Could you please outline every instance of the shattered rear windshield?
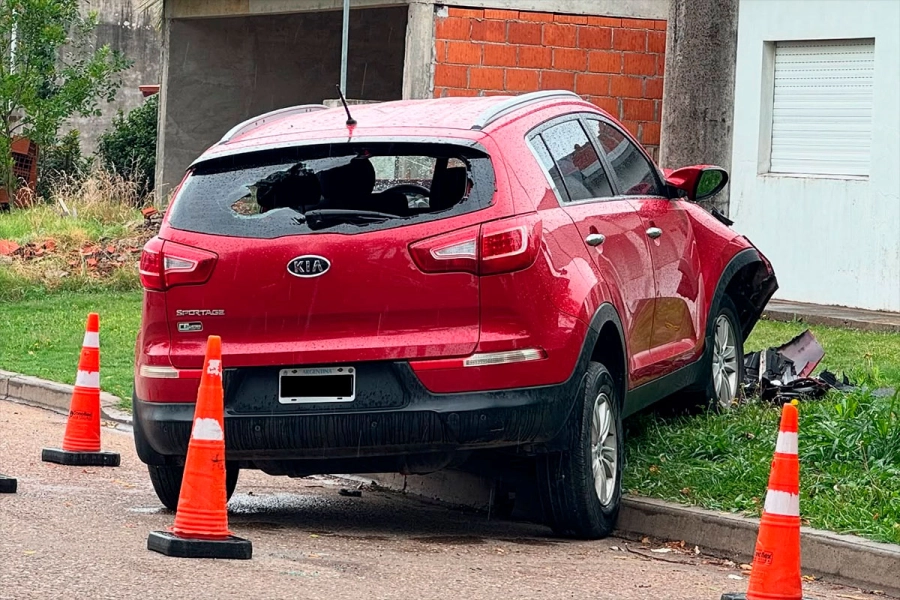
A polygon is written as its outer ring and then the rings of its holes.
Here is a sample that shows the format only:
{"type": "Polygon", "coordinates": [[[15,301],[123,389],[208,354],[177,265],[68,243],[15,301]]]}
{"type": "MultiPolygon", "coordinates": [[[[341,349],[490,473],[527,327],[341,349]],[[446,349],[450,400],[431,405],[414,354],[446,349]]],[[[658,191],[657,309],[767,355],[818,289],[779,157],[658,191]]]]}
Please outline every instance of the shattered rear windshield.
{"type": "Polygon", "coordinates": [[[174,202],[169,218],[170,225],[184,231],[240,237],[269,238],[319,232],[350,234],[440,219],[481,209],[491,205],[495,180],[490,160],[484,152],[473,147],[443,143],[392,143],[334,144],[300,147],[227,157],[199,165],[185,181],[174,202]]]}

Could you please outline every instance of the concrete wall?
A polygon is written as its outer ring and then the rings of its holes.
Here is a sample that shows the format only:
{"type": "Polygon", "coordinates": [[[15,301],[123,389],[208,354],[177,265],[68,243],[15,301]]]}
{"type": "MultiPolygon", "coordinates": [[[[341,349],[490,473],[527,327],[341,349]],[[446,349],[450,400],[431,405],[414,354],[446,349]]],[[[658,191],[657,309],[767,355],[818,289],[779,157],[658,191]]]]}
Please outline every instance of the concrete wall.
{"type": "Polygon", "coordinates": [[[781,299],[894,311],[900,311],[900,141],[900,37],[900,3],[875,0],[837,0],[829,2],[741,0],[740,9],[734,117],[734,142],[731,191],[732,213],[738,230],[746,234],[772,261],[781,286],[776,296],[781,299]],[[764,173],[759,163],[767,147],[765,115],[771,110],[771,89],[763,90],[766,71],[773,66],[764,59],[765,41],[875,38],[875,57],[872,155],[869,178],[787,176],[764,173]]]}
{"type": "Polygon", "coordinates": [[[660,140],[660,122],[665,57],[666,21],[523,11],[448,7],[438,10],[435,31],[434,97],[502,94],[517,94],[544,89],[565,89],[574,91],[615,116],[655,155],[660,140]]]}
{"type": "Polygon", "coordinates": [[[154,17],[142,8],[145,0],[81,0],[82,11],[97,11],[100,23],[94,34],[93,47],[100,47],[107,44],[113,49],[121,52],[135,63],[123,76],[123,84],[114,103],[102,104],[102,117],[74,117],[67,122],[62,131],[77,129],[81,134],[82,151],[89,154],[95,151],[98,136],[108,129],[119,110],[126,112],[140,105],[144,100],[138,85],[159,83],[160,47],[160,36],[155,27],[154,17]]]}
{"type": "MultiPolygon", "coordinates": [[[[167,63],[162,88],[161,133],[157,180],[163,184],[164,194],[180,181],[186,166],[234,125],[250,117],[275,109],[298,104],[312,103],[335,97],[340,67],[341,13],[336,11],[287,15],[208,19],[168,20],[166,49],[167,63]]],[[[383,101],[401,98],[407,7],[351,10],[348,82],[347,95],[352,98],[383,101]]]]}

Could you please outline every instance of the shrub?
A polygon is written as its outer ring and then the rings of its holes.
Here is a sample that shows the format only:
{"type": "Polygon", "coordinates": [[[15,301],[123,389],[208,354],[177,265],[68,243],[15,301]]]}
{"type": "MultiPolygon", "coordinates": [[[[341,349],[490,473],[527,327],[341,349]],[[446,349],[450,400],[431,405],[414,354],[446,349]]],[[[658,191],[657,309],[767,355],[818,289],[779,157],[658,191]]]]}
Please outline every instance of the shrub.
{"type": "Polygon", "coordinates": [[[46,199],[50,199],[51,191],[64,182],[81,181],[90,171],[92,162],[91,158],[82,156],[79,134],[78,130],[72,130],[53,144],[40,149],[38,163],[37,195],[46,199]]]}
{"type": "Polygon", "coordinates": [[[98,154],[104,166],[109,170],[137,183],[143,195],[153,190],[155,181],[158,101],[158,95],[154,95],[125,116],[121,111],[114,120],[111,129],[100,136],[98,154]]]}

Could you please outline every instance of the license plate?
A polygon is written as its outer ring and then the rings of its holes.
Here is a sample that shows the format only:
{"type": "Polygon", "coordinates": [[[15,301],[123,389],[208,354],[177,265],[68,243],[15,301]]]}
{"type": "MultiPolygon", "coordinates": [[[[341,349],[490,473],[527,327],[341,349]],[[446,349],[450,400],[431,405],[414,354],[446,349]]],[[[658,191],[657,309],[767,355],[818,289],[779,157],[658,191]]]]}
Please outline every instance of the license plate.
{"type": "Polygon", "coordinates": [[[355,398],[355,369],[351,367],[328,367],[326,368],[311,368],[281,369],[279,376],[279,403],[284,404],[345,402],[352,402],[355,398]]]}

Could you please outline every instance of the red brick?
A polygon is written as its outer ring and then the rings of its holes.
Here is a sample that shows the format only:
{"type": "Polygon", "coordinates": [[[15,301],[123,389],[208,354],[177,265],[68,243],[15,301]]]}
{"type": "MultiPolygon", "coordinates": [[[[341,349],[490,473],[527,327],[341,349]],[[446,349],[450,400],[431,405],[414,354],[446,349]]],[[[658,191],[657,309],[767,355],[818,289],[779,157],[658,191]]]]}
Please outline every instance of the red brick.
{"type": "Polygon", "coordinates": [[[526,69],[506,69],[506,89],[510,91],[525,91],[523,92],[535,91],[539,89],[539,71],[526,69]]]}
{"type": "Polygon", "coordinates": [[[618,99],[609,97],[590,97],[589,101],[607,112],[615,118],[619,117],[618,99]]]}
{"type": "Polygon", "coordinates": [[[625,120],[625,119],[620,117],[619,120],[629,133],[630,132],[636,139],[638,136],[639,122],[625,120]]]}
{"type": "Polygon", "coordinates": [[[433,96],[434,98],[438,98],[445,97],[446,93],[446,88],[440,87],[435,87],[433,92],[433,96]]]}
{"type": "Polygon", "coordinates": [[[663,31],[651,31],[647,33],[648,39],[647,49],[649,52],[660,53],[664,53],[666,45],[666,33],[663,31]]]}
{"type": "Polygon", "coordinates": [[[660,123],[644,123],[641,125],[640,140],[642,144],[657,145],[660,143],[660,123]]]}
{"type": "Polygon", "coordinates": [[[657,55],[656,59],[656,63],[657,73],[660,76],[664,76],[665,70],[665,55],[657,55]]]}
{"type": "Polygon", "coordinates": [[[532,68],[549,68],[552,64],[552,49],[539,46],[524,46],[519,49],[518,66],[532,68]]]}
{"type": "Polygon", "coordinates": [[[636,121],[651,121],[655,118],[654,111],[654,102],[651,100],[635,99],[624,99],[622,103],[622,110],[623,118],[636,121]]]}
{"type": "Polygon", "coordinates": [[[513,44],[536,45],[540,45],[542,38],[541,33],[542,25],[538,23],[510,22],[508,32],[508,41],[513,44]]]}
{"type": "Polygon", "coordinates": [[[436,64],[435,69],[434,82],[435,86],[442,86],[463,88],[467,86],[467,68],[463,66],[456,66],[441,64],[436,64]]]}
{"type": "Polygon", "coordinates": [[[495,20],[477,20],[472,23],[471,32],[471,39],[477,41],[500,42],[506,42],[506,38],[507,22],[495,20]]]}
{"type": "Polygon", "coordinates": [[[507,91],[503,90],[494,90],[490,91],[486,91],[482,94],[481,95],[486,97],[497,96],[508,96],[509,94],[507,91]]]}
{"type": "Polygon", "coordinates": [[[606,96],[609,94],[610,76],[606,75],[585,73],[579,73],[577,79],[575,90],[578,94],[592,96],[606,96]]]}
{"type": "Polygon", "coordinates": [[[435,37],[438,39],[443,39],[464,40],[469,39],[471,20],[467,19],[450,17],[450,18],[441,19],[437,20],[436,24],[435,37]]]}
{"type": "Polygon", "coordinates": [[[544,24],[543,31],[543,43],[546,46],[563,47],[575,47],[577,43],[577,26],[573,25],[559,24],[544,24]]]}
{"type": "Polygon", "coordinates": [[[548,71],[542,71],[540,85],[541,89],[548,90],[554,90],[558,89],[567,90],[575,90],[575,73],[570,72],[548,71]]]}
{"type": "Polygon", "coordinates": [[[643,95],[643,80],[637,77],[621,76],[612,76],[610,84],[610,89],[609,94],[614,97],[635,98],[641,98],[643,95]]]}
{"type": "Polygon", "coordinates": [[[560,23],[565,23],[581,25],[586,25],[588,20],[587,16],[572,15],[560,14],[555,14],[553,21],[560,23]]]}
{"type": "Polygon", "coordinates": [[[486,44],[484,48],[483,64],[495,66],[516,66],[517,62],[517,46],[486,44]]]}
{"type": "Polygon", "coordinates": [[[478,90],[470,89],[454,88],[450,88],[446,90],[446,97],[474,97],[478,95],[478,90]]]}
{"type": "Polygon", "coordinates": [[[642,30],[619,29],[615,29],[613,33],[613,48],[619,50],[642,52],[646,51],[647,39],[647,32],[642,30]]]}
{"type": "Polygon", "coordinates": [[[495,19],[504,21],[515,20],[519,19],[519,11],[509,10],[484,9],[484,17],[487,19],[495,19]]]}
{"type": "Polygon", "coordinates": [[[638,19],[622,18],[622,27],[636,29],[654,29],[656,20],[642,20],[638,19]]]}
{"type": "Polygon", "coordinates": [[[663,20],[658,20],[656,21],[655,22],[655,29],[657,30],[661,30],[665,31],[667,28],[667,21],[663,20]]]}
{"type": "Polygon", "coordinates": [[[590,49],[608,49],[612,48],[612,34],[613,30],[610,28],[605,28],[588,26],[579,27],[578,38],[578,47],[590,49]]]}
{"type": "Polygon", "coordinates": [[[618,18],[599,17],[589,16],[588,19],[588,25],[597,25],[607,27],[620,27],[622,19],[618,18]]]}
{"type": "Polygon", "coordinates": [[[658,55],[635,53],[624,53],[623,68],[623,72],[627,74],[652,75],[656,74],[656,59],[658,55]]]}
{"type": "Polygon", "coordinates": [[[474,18],[478,19],[483,18],[484,14],[483,9],[470,9],[462,8],[450,7],[448,13],[450,17],[474,18]]]}
{"type": "Polygon", "coordinates": [[[482,64],[482,51],[483,45],[466,42],[447,42],[447,62],[453,64],[479,65],[482,64]]]}
{"type": "Polygon", "coordinates": [[[593,51],[589,55],[589,69],[591,72],[612,73],[622,73],[622,53],[617,52],[593,51]]]}
{"type": "Polygon", "coordinates": [[[553,22],[555,16],[551,13],[539,12],[534,12],[520,11],[519,15],[519,19],[525,21],[548,22],[553,22]]]}
{"type": "Polygon", "coordinates": [[[661,99],[663,95],[663,78],[658,77],[656,78],[649,78],[645,79],[643,97],[649,99],[661,99]]]}
{"type": "Polygon", "coordinates": [[[437,63],[446,62],[446,42],[444,41],[436,40],[435,45],[435,59],[437,63]]]}
{"type": "Polygon", "coordinates": [[[469,71],[469,88],[477,90],[503,90],[504,75],[503,69],[499,68],[472,67],[469,71]]]}
{"type": "Polygon", "coordinates": [[[587,70],[588,56],[587,51],[579,49],[569,49],[553,48],[553,68],[563,70],[583,71],[587,70]]]}

